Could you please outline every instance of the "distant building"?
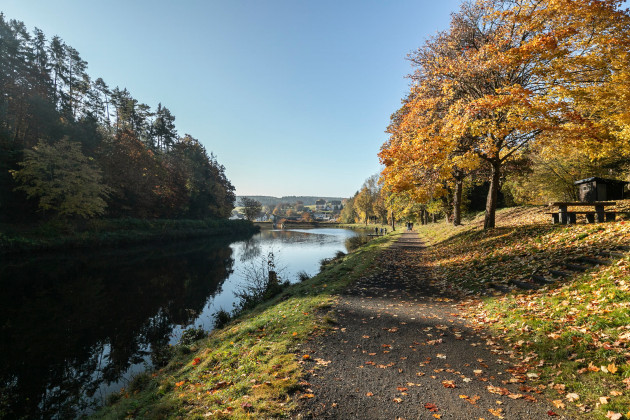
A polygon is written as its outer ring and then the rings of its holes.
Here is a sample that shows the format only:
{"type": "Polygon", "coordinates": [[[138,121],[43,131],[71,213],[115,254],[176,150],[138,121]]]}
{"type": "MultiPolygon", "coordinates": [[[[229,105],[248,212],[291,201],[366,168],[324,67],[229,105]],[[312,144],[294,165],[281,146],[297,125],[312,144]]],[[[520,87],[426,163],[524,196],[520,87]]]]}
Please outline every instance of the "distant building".
{"type": "Polygon", "coordinates": [[[326,206],[326,201],[322,199],[320,199],[315,202],[316,208],[318,210],[325,210],[326,206]]]}
{"type": "Polygon", "coordinates": [[[330,210],[334,211],[341,210],[342,206],[342,205],[341,201],[337,200],[333,200],[328,203],[327,204],[330,210]]]}
{"type": "Polygon", "coordinates": [[[330,220],[330,215],[329,213],[319,212],[314,212],[313,214],[313,218],[317,221],[326,221],[330,220]]]}
{"type": "Polygon", "coordinates": [[[255,219],[256,222],[265,222],[272,221],[272,219],[273,215],[267,214],[265,214],[255,219]]]}

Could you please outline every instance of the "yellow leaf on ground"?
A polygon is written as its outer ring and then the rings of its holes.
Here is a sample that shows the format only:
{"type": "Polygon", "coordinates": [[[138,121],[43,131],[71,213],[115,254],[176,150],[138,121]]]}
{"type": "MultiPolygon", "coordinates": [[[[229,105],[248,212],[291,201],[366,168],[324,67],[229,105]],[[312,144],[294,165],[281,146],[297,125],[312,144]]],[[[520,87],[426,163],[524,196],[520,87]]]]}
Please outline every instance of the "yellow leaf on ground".
{"type": "Polygon", "coordinates": [[[564,409],[565,408],[565,404],[561,401],[563,400],[553,400],[552,402],[555,407],[560,409],[564,409]]]}
{"type": "Polygon", "coordinates": [[[501,419],[505,419],[504,418],[502,415],[502,411],[504,411],[500,408],[496,409],[488,409],[489,412],[495,416],[501,419]]]}
{"type": "Polygon", "coordinates": [[[569,393],[566,395],[566,399],[570,402],[573,402],[579,400],[579,395],[575,393],[569,393]]]}

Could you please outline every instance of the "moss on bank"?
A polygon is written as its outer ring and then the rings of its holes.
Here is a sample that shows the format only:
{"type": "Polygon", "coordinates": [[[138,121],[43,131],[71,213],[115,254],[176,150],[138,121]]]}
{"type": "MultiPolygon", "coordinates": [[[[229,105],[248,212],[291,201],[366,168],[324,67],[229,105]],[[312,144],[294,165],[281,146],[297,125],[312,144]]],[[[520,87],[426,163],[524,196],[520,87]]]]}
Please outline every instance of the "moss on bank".
{"type": "Polygon", "coordinates": [[[303,374],[302,355],[298,353],[299,345],[312,335],[328,327],[333,319],[328,313],[337,293],[372,268],[376,255],[397,236],[392,235],[373,240],[354,252],[336,259],[325,266],[317,276],[289,287],[273,300],[264,303],[238,317],[223,328],[213,331],[207,338],[190,345],[179,345],[174,348],[175,358],[164,368],[151,374],[143,374],[141,380],[133,381],[133,385],[110,398],[110,405],[97,412],[93,417],[109,419],[126,418],[287,418],[295,405],[295,397],[304,396],[300,380],[303,374]]]}
{"type": "Polygon", "coordinates": [[[34,226],[20,226],[4,225],[0,226],[0,252],[24,252],[42,250],[55,250],[117,246],[129,244],[154,243],[200,237],[252,233],[258,232],[259,228],[250,222],[241,220],[210,219],[204,220],[162,220],[120,219],[99,219],[78,223],[56,222],[49,222],[34,226]]]}

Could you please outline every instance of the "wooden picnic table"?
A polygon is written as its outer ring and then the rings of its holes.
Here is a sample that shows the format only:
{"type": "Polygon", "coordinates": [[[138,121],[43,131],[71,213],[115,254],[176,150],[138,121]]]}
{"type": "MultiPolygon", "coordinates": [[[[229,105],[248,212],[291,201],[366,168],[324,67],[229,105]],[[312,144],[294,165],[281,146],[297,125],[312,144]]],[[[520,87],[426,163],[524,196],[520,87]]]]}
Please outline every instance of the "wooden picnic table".
{"type": "Polygon", "coordinates": [[[548,214],[552,214],[554,224],[560,223],[563,224],[574,224],[576,221],[576,214],[584,214],[589,223],[611,221],[615,221],[616,212],[609,211],[605,211],[605,207],[614,206],[617,202],[605,201],[594,201],[592,202],[555,202],[549,203],[550,206],[557,207],[558,211],[553,211],[548,214]],[[569,210],[570,207],[592,207],[594,210],[583,211],[569,210]]]}

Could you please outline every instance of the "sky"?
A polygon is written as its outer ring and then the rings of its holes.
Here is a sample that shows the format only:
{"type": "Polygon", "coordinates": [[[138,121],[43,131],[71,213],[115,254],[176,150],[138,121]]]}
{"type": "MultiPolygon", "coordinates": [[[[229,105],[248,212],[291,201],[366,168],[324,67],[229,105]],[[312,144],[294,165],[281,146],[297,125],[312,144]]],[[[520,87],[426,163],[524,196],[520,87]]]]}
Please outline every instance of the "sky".
{"type": "Polygon", "coordinates": [[[29,29],[40,28],[49,39],[56,35],[79,52],[88,65],[88,74],[94,79],[102,77],[110,87],[127,88],[134,98],[156,109],[159,102],[175,115],[177,131],[197,138],[222,164],[238,195],[303,195],[350,197],[360,188],[365,179],[381,170],[377,154],[387,137],[386,131],[390,115],[398,109],[408,89],[409,81],[406,76],[413,71],[406,57],[439,31],[448,29],[450,14],[459,8],[460,0],[179,0],[117,0],[103,1],[67,0],[2,0],[0,7],[6,18],[23,21],[29,29]]]}

